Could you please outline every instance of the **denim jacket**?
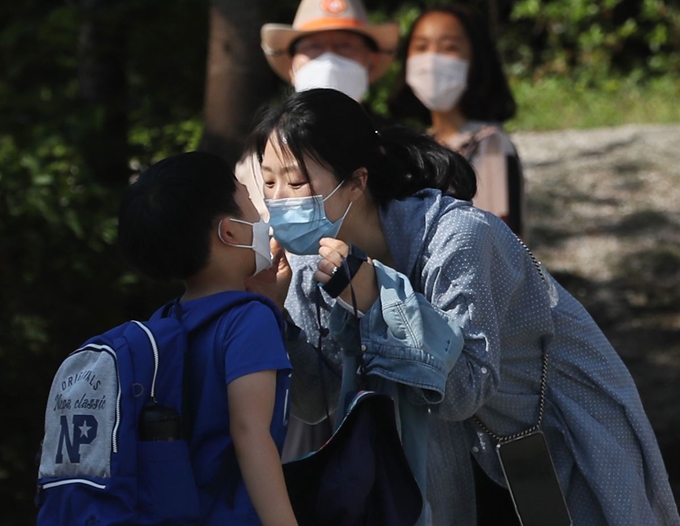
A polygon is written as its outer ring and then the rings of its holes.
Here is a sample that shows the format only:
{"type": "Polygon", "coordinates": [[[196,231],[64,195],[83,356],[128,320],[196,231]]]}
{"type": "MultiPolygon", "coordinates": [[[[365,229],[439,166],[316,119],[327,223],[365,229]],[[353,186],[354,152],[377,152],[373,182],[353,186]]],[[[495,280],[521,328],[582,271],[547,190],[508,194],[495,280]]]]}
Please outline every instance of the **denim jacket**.
{"type": "MultiPolygon", "coordinates": [[[[374,267],[380,296],[366,314],[358,320],[337,302],[332,309],[329,322],[330,333],[343,351],[343,376],[340,400],[346,400],[346,395],[362,387],[392,395],[395,402],[403,447],[417,481],[424,490],[428,476],[426,470],[429,408],[443,400],[448,375],[462,351],[464,340],[460,327],[449,317],[426,300],[422,295],[414,291],[408,279],[398,272],[374,260],[374,267]],[[362,359],[368,385],[361,386],[357,375],[362,359]]],[[[427,520],[424,514],[419,524],[424,524],[427,520]]]]}

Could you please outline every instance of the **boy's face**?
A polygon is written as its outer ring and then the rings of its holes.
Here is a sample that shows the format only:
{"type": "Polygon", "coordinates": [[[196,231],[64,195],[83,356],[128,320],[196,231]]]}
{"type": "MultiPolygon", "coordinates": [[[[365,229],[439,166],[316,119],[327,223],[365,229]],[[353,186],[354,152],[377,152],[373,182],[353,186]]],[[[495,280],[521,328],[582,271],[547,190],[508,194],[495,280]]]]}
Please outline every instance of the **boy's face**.
{"type": "Polygon", "coordinates": [[[239,208],[240,213],[225,217],[220,220],[218,226],[218,235],[222,243],[233,246],[239,246],[238,250],[229,250],[230,267],[238,272],[243,271],[243,276],[251,276],[257,271],[256,250],[243,250],[244,247],[254,246],[255,242],[253,224],[260,220],[260,216],[252,202],[245,186],[237,181],[234,196],[234,201],[239,208]],[[244,221],[251,224],[245,224],[240,221],[244,221]]]}
{"type": "Polygon", "coordinates": [[[240,182],[236,181],[236,191],[234,200],[241,210],[241,219],[252,223],[256,222],[261,218],[250,198],[247,188],[240,182]]]}
{"type": "MultiPolygon", "coordinates": [[[[235,218],[251,223],[255,223],[260,220],[260,216],[250,199],[247,189],[243,184],[237,181],[236,184],[236,191],[234,195],[234,200],[241,212],[241,216],[235,218]]],[[[252,226],[237,222],[229,221],[229,227],[236,237],[233,243],[245,245],[253,245],[253,230],[252,226]]]]}

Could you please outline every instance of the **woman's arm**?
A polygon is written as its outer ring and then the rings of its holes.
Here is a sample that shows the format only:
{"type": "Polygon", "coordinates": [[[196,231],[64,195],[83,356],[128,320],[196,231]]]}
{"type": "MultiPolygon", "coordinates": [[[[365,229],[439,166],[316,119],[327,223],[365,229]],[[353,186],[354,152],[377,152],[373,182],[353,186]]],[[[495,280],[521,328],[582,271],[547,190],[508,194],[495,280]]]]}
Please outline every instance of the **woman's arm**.
{"type": "Polygon", "coordinates": [[[498,228],[497,219],[471,207],[456,217],[456,228],[452,230],[446,214],[440,220],[442,226],[433,231],[427,243],[427,262],[422,269],[418,286],[428,301],[458,323],[463,333],[464,343],[461,355],[448,376],[444,401],[435,408],[439,416],[451,420],[464,420],[474,415],[495,392],[500,382],[501,338],[502,312],[512,293],[512,284],[503,292],[504,296],[500,298],[494,292],[492,283],[494,273],[503,273],[495,258],[505,256],[497,253],[494,237],[498,228]]]}
{"type": "Polygon", "coordinates": [[[293,526],[297,524],[287,493],[279,454],[270,432],[270,427],[275,404],[276,382],[276,371],[268,370],[242,376],[229,383],[228,390],[230,417],[230,430],[234,443],[238,462],[249,495],[263,526],[293,526]]]}
{"type": "MultiPolygon", "coordinates": [[[[353,292],[348,285],[338,296],[348,305],[353,305],[352,291],[356,302],[357,311],[364,312],[369,310],[378,298],[379,294],[377,286],[376,275],[370,258],[362,263],[351,281],[353,292]]],[[[314,275],[315,280],[324,286],[329,282],[336,271],[342,271],[343,260],[348,257],[351,248],[343,241],[333,238],[322,238],[320,242],[319,255],[323,257],[320,259],[314,275]]]]}
{"type": "Polygon", "coordinates": [[[553,325],[548,291],[528,251],[510,231],[495,217],[474,208],[463,210],[448,222],[440,218],[441,227],[435,229],[427,241],[424,256],[425,262],[417,286],[431,303],[454,318],[461,326],[465,340],[462,354],[447,377],[445,400],[436,409],[441,418],[459,421],[473,416],[501,389],[516,393],[537,391],[533,382],[540,379],[542,345],[552,337],[553,325]]]}
{"type": "MultiPolygon", "coordinates": [[[[473,415],[495,391],[500,380],[500,308],[492,289],[492,278],[495,248],[493,239],[496,220],[473,208],[465,212],[458,211],[443,214],[435,228],[431,229],[421,256],[423,263],[417,283],[411,284],[406,276],[401,275],[407,288],[413,287],[431,307],[432,311],[418,306],[412,297],[409,305],[396,298],[389,298],[384,306],[375,301],[379,298],[375,268],[366,262],[352,281],[359,310],[389,316],[388,321],[372,315],[361,319],[361,343],[366,345],[368,361],[374,355],[379,363],[381,355],[394,364],[393,351],[401,348],[396,354],[423,365],[421,377],[431,379],[431,359],[437,363],[436,353],[447,347],[438,343],[434,348],[427,339],[448,332],[437,316],[430,316],[434,311],[462,330],[464,342],[461,354],[448,352],[437,369],[449,373],[436,390],[444,395],[443,402],[434,406],[441,417],[453,420],[463,420],[473,415]],[[410,328],[400,335],[398,330],[402,325],[410,328]],[[393,307],[397,308],[395,312],[379,312],[393,307]],[[448,364],[455,359],[452,370],[448,364]]],[[[341,265],[342,256],[349,250],[346,244],[337,239],[323,238],[321,242],[320,259],[313,279],[327,283],[335,266],[341,265]]],[[[339,296],[350,304],[349,287],[339,296]]],[[[451,328],[448,343],[459,338],[451,328]]],[[[388,283],[382,283],[381,289],[393,287],[388,283]]],[[[428,383],[433,389],[436,382],[432,380],[428,383]]],[[[336,327],[342,326],[336,315],[336,327]]],[[[336,328],[335,337],[343,336],[336,328]]],[[[407,375],[419,374],[410,369],[407,375]]]]}

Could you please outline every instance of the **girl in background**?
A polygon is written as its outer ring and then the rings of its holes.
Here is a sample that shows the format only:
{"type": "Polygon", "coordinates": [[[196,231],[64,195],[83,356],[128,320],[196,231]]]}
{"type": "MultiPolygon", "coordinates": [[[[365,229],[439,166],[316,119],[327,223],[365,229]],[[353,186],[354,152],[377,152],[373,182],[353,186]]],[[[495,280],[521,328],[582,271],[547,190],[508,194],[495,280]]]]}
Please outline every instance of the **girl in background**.
{"type": "Polygon", "coordinates": [[[478,177],[478,191],[473,202],[479,208],[489,211],[503,219],[518,236],[524,237],[523,185],[521,164],[515,148],[502,127],[502,123],[515,115],[516,105],[503,72],[498,54],[488,32],[485,20],[479,13],[465,6],[447,5],[426,10],[416,20],[405,42],[403,55],[405,62],[401,75],[402,84],[391,103],[392,116],[398,119],[415,119],[430,125],[429,133],[441,143],[466,157],[473,165],[478,177]]]}

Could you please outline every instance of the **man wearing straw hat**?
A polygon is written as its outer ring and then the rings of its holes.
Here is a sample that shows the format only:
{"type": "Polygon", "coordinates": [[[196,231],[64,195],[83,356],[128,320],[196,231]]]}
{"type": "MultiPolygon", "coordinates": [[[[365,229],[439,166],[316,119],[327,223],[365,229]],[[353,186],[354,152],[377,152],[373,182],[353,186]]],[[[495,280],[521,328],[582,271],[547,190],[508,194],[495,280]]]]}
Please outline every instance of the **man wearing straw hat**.
{"type": "Polygon", "coordinates": [[[261,31],[262,48],[271,67],[281,78],[294,86],[297,91],[320,87],[336,89],[360,101],[368,90],[368,85],[383,76],[394,58],[399,38],[398,24],[370,25],[365,9],[360,0],[302,0],[292,25],[276,24],[265,24],[261,31]]]}
{"type": "MultiPolygon", "coordinates": [[[[395,55],[399,39],[399,29],[396,23],[373,25],[369,23],[366,11],[361,0],[302,0],[298,8],[292,25],[280,24],[265,24],[261,30],[261,45],[270,66],[280,77],[299,91],[315,88],[330,88],[338,90],[359,101],[364,97],[370,84],[382,77],[386,72],[395,55]]],[[[262,216],[268,217],[262,194],[263,182],[259,167],[253,156],[246,156],[235,168],[236,176],[248,189],[251,199],[262,216]]]]}

